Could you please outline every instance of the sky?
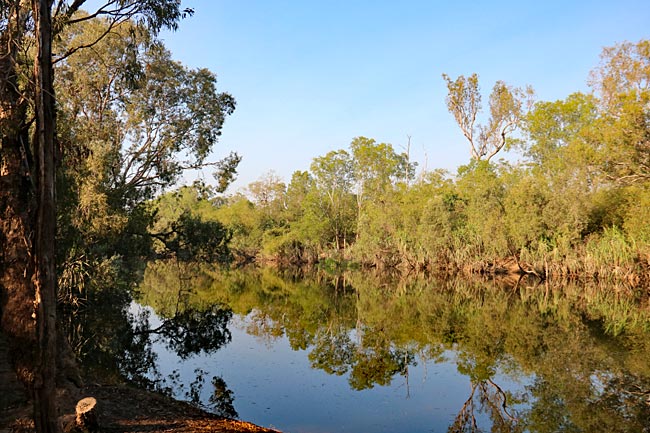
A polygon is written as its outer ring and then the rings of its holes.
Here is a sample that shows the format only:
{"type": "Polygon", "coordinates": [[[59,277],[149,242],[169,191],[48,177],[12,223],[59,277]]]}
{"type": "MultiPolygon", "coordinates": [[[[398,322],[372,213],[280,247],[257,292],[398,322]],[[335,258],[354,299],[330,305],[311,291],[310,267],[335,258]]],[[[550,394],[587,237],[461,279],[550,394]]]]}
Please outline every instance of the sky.
{"type": "Polygon", "coordinates": [[[469,1],[363,0],[183,0],[183,6],[194,9],[194,15],[182,21],[177,31],[160,34],[175,59],[192,68],[205,67],[217,74],[218,88],[235,96],[238,108],[227,120],[212,159],[217,160],[234,150],[243,157],[232,193],[272,171],[288,183],[295,170],[308,170],[313,158],[324,155],[331,150],[346,149],[354,137],[361,136],[392,144],[397,151],[405,151],[410,136],[410,157],[422,169],[443,168],[452,171],[469,161],[469,147],[445,105],[446,87],[442,73],[455,77],[477,73],[485,102],[496,80],[515,86],[532,85],[538,100],[555,101],[577,91],[588,91],[589,71],[598,65],[601,48],[625,41],[635,42],[650,37],[650,0],[588,1],[469,1]]]}

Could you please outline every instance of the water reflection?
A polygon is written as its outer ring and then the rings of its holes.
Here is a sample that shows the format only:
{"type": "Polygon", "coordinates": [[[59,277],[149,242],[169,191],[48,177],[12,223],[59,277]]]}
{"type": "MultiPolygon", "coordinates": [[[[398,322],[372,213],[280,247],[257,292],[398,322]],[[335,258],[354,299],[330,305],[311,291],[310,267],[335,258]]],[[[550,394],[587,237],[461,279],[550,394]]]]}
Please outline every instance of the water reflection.
{"type": "Polygon", "coordinates": [[[470,395],[461,408],[458,414],[448,429],[449,432],[476,432],[481,431],[478,426],[476,411],[482,411],[487,412],[492,423],[491,431],[496,432],[518,432],[524,430],[524,426],[513,409],[508,407],[509,403],[512,404],[513,398],[491,379],[472,382],[470,395]]]}
{"type": "Polygon", "coordinates": [[[140,325],[135,332],[136,335],[144,334],[155,335],[163,341],[168,349],[174,352],[182,359],[186,359],[191,356],[200,353],[212,353],[231,341],[231,334],[227,327],[228,323],[232,317],[232,312],[223,306],[215,304],[200,308],[191,307],[178,310],[170,318],[164,318],[161,324],[155,328],[144,328],[140,325]]]}
{"type": "MultiPolygon", "coordinates": [[[[223,273],[200,267],[189,278],[196,290],[190,301],[198,304],[228,304],[235,313],[251,317],[247,332],[269,338],[285,335],[294,349],[308,349],[311,366],[331,374],[346,375],[351,388],[357,390],[389,385],[396,376],[408,377],[409,367],[416,367],[418,358],[424,362],[437,359],[447,350],[455,350],[458,372],[468,377],[471,384],[470,396],[449,425],[449,431],[479,431],[475,410],[489,416],[492,431],[645,431],[650,419],[648,368],[649,343],[647,310],[642,310],[643,297],[626,288],[566,286],[554,288],[524,281],[513,287],[481,282],[456,281],[436,282],[424,280],[387,281],[367,273],[353,273],[343,276],[315,275],[311,278],[293,278],[269,269],[223,273]],[[496,384],[495,373],[500,370],[514,378],[525,376],[533,378],[525,393],[515,395],[496,384]]],[[[166,264],[158,263],[155,272],[174,272],[166,264]]],[[[155,302],[145,292],[143,300],[148,303],[155,302]]],[[[158,297],[163,289],[157,285],[158,297]]]]}
{"type": "Polygon", "coordinates": [[[236,418],[237,414],[233,404],[233,395],[222,378],[214,376],[210,382],[212,392],[208,402],[204,403],[201,398],[206,379],[206,371],[196,370],[194,380],[187,384],[182,381],[177,371],[164,377],[159,371],[157,355],[153,347],[156,343],[162,344],[182,360],[198,354],[212,354],[232,341],[228,325],[233,315],[232,310],[226,306],[215,303],[199,305],[190,301],[191,293],[182,282],[174,287],[170,284],[164,288],[170,293],[175,292],[176,300],[157,311],[152,321],[152,310],[135,305],[130,294],[117,290],[105,290],[96,292],[82,303],[75,306],[75,310],[67,312],[66,330],[75,350],[88,374],[100,377],[102,381],[118,381],[126,380],[138,386],[170,395],[180,396],[195,404],[225,417],[236,418]]]}
{"type": "MultiPolygon", "coordinates": [[[[650,318],[646,293],[631,288],[539,285],[536,281],[519,281],[514,285],[484,281],[413,279],[389,281],[377,275],[358,272],[335,276],[320,272],[312,275],[285,274],[268,268],[225,272],[206,266],[160,262],[148,265],[138,302],[151,307],[163,322],[152,327],[147,316],[121,317],[121,330],[135,329],[125,341],[134,354],[120,360],[123,372],[136,367],[130,377],[151,378],[157,356],[151,352],[151,336],[163,337],[164,345],[184,359],[199,353],[215,351],[230,342],[229,324],[233,315],[244,319],[246,333],[268,341],[286,338],[292,350],[305,350],[311,368],[346,379],[351,392],[388,387],[398,378],[405,386],[405,397],[409,397],[410,378],[414,372],[419,379],[428,365],[454,364],[457,372],[465,377],[468,393],[457,401],[435,403],[454,405],[444,408],[447,417],[443,425],[434,424],[427,430],[457,432],[497,431],[502,432],[645,432],[650,424],[650,318]]],[[[208,381],[196,374],[195,390],[186,392],[190,398],[226,415],[235,415],[234,395],[221,377],[210,380],[212,391],[206,399],[200,388],[208,381]]],[[[416,426],[404,425],[402,431],[417,431],[416,426]]],[[[297,406],[304,396],[295,396],[297,406]]],[[[118,349],[106,351],[114,356],[118,349]]]]}

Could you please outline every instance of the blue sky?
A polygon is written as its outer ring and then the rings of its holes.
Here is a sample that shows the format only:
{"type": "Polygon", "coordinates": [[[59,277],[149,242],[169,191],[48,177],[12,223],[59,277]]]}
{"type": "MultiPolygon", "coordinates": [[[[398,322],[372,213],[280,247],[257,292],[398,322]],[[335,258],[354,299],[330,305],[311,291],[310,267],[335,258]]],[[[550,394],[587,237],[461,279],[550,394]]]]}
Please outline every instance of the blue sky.
{"type": "Polygon", "coordinates": [[[308,0],[261,1],[247,0],[183,0],[183,5],[195,9],[195,15],[183,21],[178,31],[161,35],[176,59],[191,67],[207,67],[218,75],[218,89],[232,93],[239,103],[236,111],[227,121],[214,160],[236,150],[243,158],[233,192],[272,170],[288,182],[294,170],[307,170],[313,158],[335,149],[346,148],[353,137],[361,135],[392,144],[398,150],[403,150],[410,134],[412,159],[422,167],[454,170],[469,160],[469,149],[445,105],[446,85],[440,76],[478,73],[485,100],[496,79],[517,86],[532,85],[539,100],[560,100],[575,91],[587,91],[588,74],[598,63],[602,47],[625,41],[636,41],[650,37],[650,2],[646,1],[476,1],[454,2],[404,0],[400,1],[308,0]]]}

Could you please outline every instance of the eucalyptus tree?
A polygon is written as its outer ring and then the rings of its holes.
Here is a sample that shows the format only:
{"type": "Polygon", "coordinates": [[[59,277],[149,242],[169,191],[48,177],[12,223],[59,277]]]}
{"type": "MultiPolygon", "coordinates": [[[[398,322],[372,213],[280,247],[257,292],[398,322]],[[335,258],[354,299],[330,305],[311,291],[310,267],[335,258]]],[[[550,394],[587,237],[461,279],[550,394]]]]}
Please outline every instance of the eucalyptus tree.
{"type": "Polygon", "coordinates": [[[590,84],[599,100],[601,140],[605,146],[605,169],[610,178],[621,184],[638,184],[650,181],[650,40],[642,40],[636,43],[627,42],[604,48],[601,54],[600,64],[592,71],[590,84]]]}
{"type": "Polygon", "coordinates": [[[525,153],[531,163],[531,174],[545,203],[540,212],[547,232],[556,239],[563,238],[571,243],[582,239],[587,235],[611,226],[624,226],[628,234],[638,241],[649,240],[647,226],[650,176],[650,111],[650,41],[643,40],[636,43],[627,42],[603,49],[600,63],[591,73],[590,85],[593,91],[589,94],[575,93],[562,100],[551,102],[538,102],[525,118],[523,131],[526,138],[525,153]]]}
{"type": "Polygon", "coordinates": [[[461,75],[453,81],[447,74],[443,74],[443,78],[446,82],[448,90],[446,102],[449,111],[453,116],[470,145],[471,158],[475,160],[489,160],[508,144],[509,136],[517,129],[522,118],[532,101],[533,91],[531,87],[523,89],[510,86],[502,81],[496,82],[489,97],[489,112],[490,116],[486,124],[477,124],[477,118],[481,111],[481,96],[478,79],[478,75],[474,73],[468,77],[461,75]]]}
{"type": "MultiPolygon", "coordinates": [[[[385,143],[378,143],[373,139],[362,137],[356,137],[351,142],[350,147],[353,163],[354,192],[356,197],[357,209],[356,231],[357,235],[357,251],[363,255],[377,258],[389,255],[388,251],[395,250],[396,231],[403,223],[403,211],[399,190],[405,190],[409,182],[414,176],[415,164],[410,162],[406,153],[397,153],[391,144],[385,143]]],[[[389,261],[393,262],[397,257],[391,257],[389,261]]]]}
{"type": "Polygon", "coordinates": [[[632,237],[639,249],[647,252],[650,248],[650,229],[648,225],[650,197],[650,40],[645,39],[637,42],[624,42],[603,49],[600,62],[591,74],[590,85],[596,98],[599,117],[593,126],[593,143],[599,155],[599,164],[606,179],[612,183],[612,188],[625,197],[625,206],[619,208],[627,234],[632,237]]]}
{"type": "Polygon", "coordinates": [[[319,252],[329,241],[327,233],[327,223],[322,217],[322,197],[317,189],[313,176],[307,171],[294,171],[286,191],[286,220],[289,226],[287,240],[295,246],[301,249],[302,260],[313,261],[319,252]]]}
{"type": "Polygon", "coordinates": [[[292,175],[290,182],[287,186],[286,197],[287,212],[289,221],[298,221],[305,213],[305,203],[311,193],[314,189],[314,180],[308,171],[295,171],[292,175]]]}
{"type": "MultiPolygon", "coordinates": [[[[218,139],[225,119],[235,109],[235,101],[229,94],[216,92],[216,76],[206,69],[189,69],[172,60],[170,52],[146,29],[138,29],[134,22],[126,22],[116,27],[90,50],[86,50],[58,64],[59,79],[57,85],[61,110],[66,118],[66,124],[62,129],[62,143],[64,150],[73,149],[87,158],[74,159],[74,152],[69,160],[88,179],[82,179],[80,189],[90,189],[94,197],[103,197],[110,202],[113,196],[122,202],[116,204],[122,207],[132,207],[174,183],[184,170],[200,168],[206,165],[205,159],[218,139]]],[[[82,23],[68,39],[66,45],[81,45],[89,43],[108,30],[110,22],[96,19],[82,23]]]]}
{"type": "Polygon", "coordinates": [[[37,431],[58,431],[54,383],[56,352],[54,323],[56,316],[55,234],[56,230],[55,164],[57,125],[55,109],[54,74],[52,63],[61,62],[86,49],[90,49],[120,24],[133,19],[140,28],[147,28],[154,33],[163,28],[175,29],[183,15],[192,11],[181,9],[179,0],[138,1],[134,0],[108,0],[91,14],[78,14],[86,0],[33,0],[29,2],[18,0],[1,0],[0,5],[0,168],[2,187],[0,191],[0,288],[2,292],[2,329],[10,337],[13,356],[19,373],[34,397],[34,418],[37,431]],[[52,41],[60,32],[101,16],[106,17],[108,28],[94,40],[69,46],[61,53],[53,52],[52,41]]]}
{"type": "MultiPolygon", "coordinates": [[[[155,216],[147,202],[161,191],[173,185],[185,170],[215,165],[221,188],[227,185],[240,158],[236,154],[216,163],[206,162],[206,158],[219,138],[225,118],[235,109],[234,97],[217,91],[215,74],[205,69],[190,69],[173,60],[170,53],[151,31],[137,26],[137,22],[129,21],[113,26],[108,20],[97,18],[82,22],[71,32],[61,33],[61,46],[94,45],[58,63],[57,70],[59,79],[57,85],[61,115],[66,121],[59,129],[63,152],[62,183],[68,198],[64,204],[66,212],[70,217],[61,221],[62,229],[68,233],[61,254],[83,256],[100,262],[114,256],[123,257],[122,263],[137,262],[128,257],[147,255],[152,239],[148,230],[153,229],[153,236],[159,239],[170,233],[189,233],[181,225],[199,223],[198,219],[185,216],[174,221],[158,234],[153,224],[155,216]],[[93,42],[110,28],[110,32],[97,42],[93,42]]],[[[214,237],[224,231],[217,230],[214,237]]]]}
{"type": "Polygon", "coordinates": [[[409,162],[408,157],[405,153],[398,154],[390,143],[377,143],[374,139],[363,137],[356,137],[351,141],[350,148],[353,161],[353,172],[359,213],[365,201],[375,201],[385,198],[386,194],[390,193],[398,181],[408,181],[414,177],[415,164],[409,162]]]}
{"type": "Polygon", "coordinates": [[[326,225],[327,237],[327,242],[331,242],[337,248],[343,248],[350,241],[354,234],[354,222],[355,216],[353,191],[354,177],[354,163],[349,153],[345,150],[329,151],[325,156],[314,158],[310,168],[318,194],[312,204],[312,209],[326,225]]]}
{"type": "Polygon", "coordinates": [[[535,185],[535,190],[529,193],[531,203],[536,195],[541,206],[538,212],[549,238],[562,239],[571,243],[579,240],[587,229],[593,193],[603,186],[599,152],[593,138],[596,123],[598,119],[597,100],[591,95],[575,93],[562,100],[547,102],[538,102],[526,116],[523,131],[526,139],[525,154],[531,160],[530,185],[535,185]]]}

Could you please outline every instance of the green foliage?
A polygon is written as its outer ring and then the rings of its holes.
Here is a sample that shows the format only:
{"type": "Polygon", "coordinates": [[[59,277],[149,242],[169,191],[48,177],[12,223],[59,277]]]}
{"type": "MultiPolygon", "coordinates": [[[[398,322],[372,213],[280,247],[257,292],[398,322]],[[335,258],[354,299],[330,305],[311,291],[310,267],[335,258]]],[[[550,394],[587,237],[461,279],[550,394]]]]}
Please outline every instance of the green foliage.
{"type": "Polygon", "coordinates": [[[226,263],[230,261],[231,257],[228,243],[230,240],[230,233],[221,223],[212,221],[204,221],[188,213],[183,213],[178,219],[171,224],[170,233],[164,241],[166,249],[173,253],[180,260],[187,260],[226,263]]]}
{"type": "Polygon", "coordinates": [[[286,209],[286,186],[276,174],[270,172],[260,178],[260,179],[249,184],[247,188],[248,194],[256,208],[263,218],[262,225],[262,229],[272,229],[284,226],[284,213],[286,209]]]}
{"type": "Polygon", "coordinates": [[[316,187],[308,202],[312,219],[320,219],[325,222],[324,240],[326,245],[340,249],[353,239],[355,228],[356,211],[352,189],[354,181],[354,162],[348,152],[343,150],[329,152],[326,156],[314,158],[310,168],[316,187]]]}
{"type": "Polygon", "coordinates": [[[614,267],[618,267],[626,265],[632,262],[635,257],[635,252],[633,247],[628,241],[625,234],[615,226],[610,228],[606,228],[602,234],[588,241],[586,247],[587,259],[593,258],[597,263],[608,263],[614,267]]]}
{"type": "Polygon", "coordinates": [[[636,187],[629,190],[629,205],[625,208],[626,214],[624,218],[624,225],[625,231],[629,234],[631,238],[643,245],[650,246],[650,224],[647,223],[650,221],[650,188],[640,188],[636,187]]]}
{"type": "Polygon", "coordinates": [[[601,62],[592,72],[590,84],[599,98],[599,107],[602,112],[594,135],[602,142],[603,154],[603,169],[610,178],[624,184],[647,183],[650,177],[650,40],[642,40],[636,43],[625,42],[604,49],[601,55],[601,62]]]}
{"type": "MultiPolygon", "coordinates": [[[[169,55],[152,35],[127,25],[115,29],[116,38],[96,47],[101,57],[124,65],[111,71],[89,56],[66,59],[59,67],[69,86],[61,89],[63,113],[70,121],[60,133],[66,143],[87,142],[79,151],[66,154],[75,169],[64,171],[65,208],[72,217],[61,233],[81,230],[84,239],[96,239],[101,245],[119,239],[107,252],[129,244],[128,250],[147,251],[152,241],[121,234],[151,232],[159,255],[173,250],[178,259],[198,258],[225,260],[228,240],[237,256],[249,260],[257,255],[286,264],[312,263],[327,258],[352,260],[386,269],[486,270],[500,259],[512,256],[533,268],[567,274],[603,275],[606,267],[624,267],[618,274],[644,273],[643,258],[648,250],[647,181],[644,177],[647,136],[646,42],[623,44],[604,51],[603,60],[592,76],[593,94],[575,93],[560,101],[530,104],[531,92],[497,82],[489,97],[487,122],[476,124],[482,101],[477,76],[445,78],[448,88],[447,105],[473,147],[473,159],[453,176],[441,171],[422,172],[415,180],[415,164],[390,144],[356,136],[347,149],[334,150],[314,159],[308,171],[294,173],[288,184],[271,172],[249,185],[245,194],[214,199],[213,191],[189,188],[179,190],[174,201],[167,194],[153,207],[142,206],[143,200],[173,181],[183,168],[202,164],[234,102],[229,95],[216,93],[214,77],[205,71],[188,70],[169,60],[169,55]],[[523,131],[517,142],[525,157],[521,162],[493,162],[490,157],[512,144],[515,127],[523,131]],[[96,88],[109,103],[89,101],[90,88],[96,88]],[[78,76],[83,61],[88,74],[78,76]]],[[[102,21],[90,21],[76,33],[63,33],[62,43],[82,42],[106,28],[102,21]]],[[[217,165],[218,193],[234,178],[238,155],[232,155],[217,165]]]]}
{"type": "Polygon", "coordinates": [[[227,200],[217,211],[217,217],[228,229],[232,233],[231,248],[241,254],[254,257],[260,251],[263,233],[262,223],[263,219],[261,214],[257,211],[253,203],[242,195],[234,195],[227,200]]]}
{"type": "MultiPolygon", "coordinates": [[[[472,162],[459,168],[454,179],[441,171],[424,172],[413,182],[415,165],[408,160],[408,155],[396,153],[391,145],[361,136],[353,139],[348,150],[336,150],[314,159],[309,172],[296,172],[287,188],[284,209],[277,210],[281,223],[257,225],[267,254],[293,254],[302,247],[337,258],[342,249],[345,256],[379,268],[485,270],[504,257],[528,260],[529,267],[566,275],[604,275],[605,269],[620,266],[626,268],[615,275],[636,275],[642,279],[647,272],[641,259],[648,249],[646,200],[647,192],[647,117],[647,41],[605,49],[602,62],[592,75],[593,94],[575,93],[560,101],[531,103],[532,91],[513,88],[497,81],[489,99],[489,118],[485,124],[476,124],[482,101],[477,76],[444,77],[448,85],[447,105],[472,147],[472,162]],[[524,159],[517,163],[491,162],[492,155],[515,144],[523,151],[524,159]],[[607,249],[616,226],[625,240],[624,259],[613,258],[607,249]],[[511,137],[516,128],[522,131],[521,138],[511,137]]],[[[256,211],[268,206],[257,199],[256,211]]]]}
{"type": "Polygon", "coordinates": [[[227,157],[215,164],[215,171],[213,176],[217,182],[217,185],[215,189],[217,193],[224,193],[228,187],[236,178],[237,173],[236,170],[242,158],[238,154],[231,152],[227,157]]]}
{"type": "MultiPolygon", "coordinates": [[[[207,187],[198,185],[181,190],[160,200],[158,209],[149,202],[159,193],[173,186],[185,170],[213,165],[205,160],[218,140],[225,119],[234,110],[235,102],[231,95],[217,92],[215,75],[206,69],[190,69],[173,60],[169,52],[155,36],[160,26],[170,26],[181,14],[178,3],[165,1],[134,5],[116,21],[91,17],[83,12],[65,11],[74,25],[62,26],[55,42],[57,52],[64,53],[56,62],[56,85],[61,163],[58,173],[58,247],[61,288],[60,297],[73,303],[88,296],[84,292],[100,289],[93,279],[117,290],[130,290],[142,271],[146,259],[156,254],[173,255],[181,259],[225,261],[229,258],[227,243],[231,235],[214,217],[214,207],[207,198],[212,194],[207,187]],[[120,270],[102,279],[103,270],[114,268],[120,270]],[[141,14],[142,22],[128,20],[132,14],[141,14]]],[[[239,156],[233,155],[216,164],[221,189],[233,179],[239,156]]],[[[123,8],[121,3],[110,8],[123,8]]]]}
{"type": "Polygon", "coordinates": [[[365,201],[378,201],[382,199],[392,191],[394,186],[399,182],[409,182],[414,177],[414,165],[409,162],[406,154],[397,154],[394,150],[392,145],[384,143],[376,143],[375,140],[364,137],[355,137],[350,144],[353,164],[353,176],[356,186],[357,201],[360,207],[365,201]]]}
{"type": "Polygon", "coordinates": [[[231,255],[228,245],[232,237],[232,233],[218,220],[217,208],[210,199],[210,190],[198,183],[193,186],[185,186],[173,192],[160,196],[151,205],[156,218],[150,229],[151,234],[156,240],[155,248],[158,255],[162,257],[173,257],[183,261],[203,261],[213,263],[226,263],[230,261],[231,255]]]}
{"type": "Polygon", "coordinates": [[[564,100],[552,102],[537,102],[525,118],[525,132],[528,138],[527,146],[525,150],[528,156],[541,168],[545,168],[552,171],[556,165],[562,162],[562,155],[559,150],[568,146],[585,135],[587,130],[597,118],[597,101],[594,96],[580,93],[573,93],[564,100]]]}
{"type": "MultiPolygon", "coordinates": [[[[67,117],[62,135],[68,139],[63,142],[70,148],[79,147],[88,157],[70,161],[78,164],[72,168],[85,174],[80,189],[91,188],[87,193],[127,206],[152,197],[158,191],[173,184],[184,169],[201,167],[220,134],[225,118],[234,111],[235,101],[229,94],[216,92],[216,77],[210,71],[203,69],[191,70],[172,60],[169,51],[146,30],[137,28],[132,23],[126,22],[114,28],[90,50],[84,50],[58,64],[57,96],[60,107],[67,117]]],[[[66,46],[90,43],[106,31],[110,23],[96,18],[78,25],[74,33],[62,35],[61,44],[66,46]]]]}
{"type": "Polygon", "coordinates": [[[517,251],[531,246],[542,240],[547,240],[551,235],[544,217],[544,211],[549,203],[549,197],[543,184],[526,169],[518,167],[506,167],[503,172],[503,179],[506,191],[503,201],[505,213],[503,220],[504,228],[507,234],[511,250],[517,251]]]}

